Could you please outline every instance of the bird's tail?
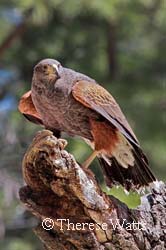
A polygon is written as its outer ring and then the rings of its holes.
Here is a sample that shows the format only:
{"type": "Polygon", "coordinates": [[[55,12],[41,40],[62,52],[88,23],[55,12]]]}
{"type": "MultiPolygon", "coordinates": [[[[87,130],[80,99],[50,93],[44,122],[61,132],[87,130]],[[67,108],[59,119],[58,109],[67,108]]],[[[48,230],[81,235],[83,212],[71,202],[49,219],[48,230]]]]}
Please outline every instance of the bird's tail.
{"type": "Polygon", "coordinates": [[[134,189],[138,189],[143,186],[147,186],[152,182],[157,180],[151,171],[148,165],[148,162],[146,158],[142,152],[141,149],[134,149],[133,147],[133,155],[135,160],[133,166],[128,166],[128,168],[123,168],[114,156],[107,160],[103,158],[99,158],[99,161],[104,173],[106,184],[110,187],[112,187],[112,185],[117,185],[121,184],[127,190],[134,189]]]}

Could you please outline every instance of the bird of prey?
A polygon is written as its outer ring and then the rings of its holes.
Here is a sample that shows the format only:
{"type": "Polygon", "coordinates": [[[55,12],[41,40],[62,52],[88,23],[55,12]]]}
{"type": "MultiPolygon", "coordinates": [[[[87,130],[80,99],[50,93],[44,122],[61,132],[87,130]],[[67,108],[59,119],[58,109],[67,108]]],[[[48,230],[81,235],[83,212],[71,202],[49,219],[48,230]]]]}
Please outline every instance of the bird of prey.
{"type": "Polygon", "coordinates": [[[19,104],[19,110],[31,121],[38,124],[44,125],[44,127],[53,131],[56,136],[60,136],[60,132],[65,132],[71,136],[79,136],[85,140],[92,148],[93,152],[87,160],[83,163],[83,167],[88,167],[95,157],[98,157],[101,166],[106,180],[107,185],[111,187],[114,184],[122,184],[127,190],[146,186],[150,183],[156,180],[148,165],[147,159],[142,151],[139,143],[135,135],[127,121],[119,106],[111,94],[94,80],[85,75],[64,67],[57,61],[53,59],[44,59],[37,64],[34,68],[31,90],[22,97],[19,104]]]}

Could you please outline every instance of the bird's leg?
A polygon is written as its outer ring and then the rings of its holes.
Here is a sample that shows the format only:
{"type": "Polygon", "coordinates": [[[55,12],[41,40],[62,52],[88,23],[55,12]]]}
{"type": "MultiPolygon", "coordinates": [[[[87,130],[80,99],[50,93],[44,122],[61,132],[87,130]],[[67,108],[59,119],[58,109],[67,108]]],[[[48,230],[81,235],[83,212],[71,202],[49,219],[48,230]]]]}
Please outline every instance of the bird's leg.
{"type": "Polygon", "coordinates": [[[86,159],[82,165],[83,168],[88,168],[91,163],[95,158],[98,154],[98,152],[97,151],[93,151],[93,153],[86,159]]]}

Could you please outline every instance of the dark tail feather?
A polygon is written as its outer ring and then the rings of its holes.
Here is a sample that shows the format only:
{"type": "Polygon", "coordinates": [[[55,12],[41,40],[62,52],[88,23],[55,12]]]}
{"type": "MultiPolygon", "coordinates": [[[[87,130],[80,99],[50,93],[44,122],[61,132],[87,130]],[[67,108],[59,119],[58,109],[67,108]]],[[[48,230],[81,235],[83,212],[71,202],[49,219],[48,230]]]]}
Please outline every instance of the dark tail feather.
{"type": "Polygon", "coordinates": [[[99,158],[99,160],[100,164],[103,169],[106,182],[106,184],[111,188],[113,184],[118,185],[120,184],[125,187],[126,190],[134,189],[138,189],[143,186],[148,186],[148,184],[156,180],[156,179],[153,174],[149,168],[147,160],[144,155],[140,149],[135,150],[134,148],[133,150],[133,154],[135,159],[135,162],[134,166],[130,166],[127,168],[122,167],[114,157],[110,158],[111,165],[105,160],[103,158],[99,158]]]}

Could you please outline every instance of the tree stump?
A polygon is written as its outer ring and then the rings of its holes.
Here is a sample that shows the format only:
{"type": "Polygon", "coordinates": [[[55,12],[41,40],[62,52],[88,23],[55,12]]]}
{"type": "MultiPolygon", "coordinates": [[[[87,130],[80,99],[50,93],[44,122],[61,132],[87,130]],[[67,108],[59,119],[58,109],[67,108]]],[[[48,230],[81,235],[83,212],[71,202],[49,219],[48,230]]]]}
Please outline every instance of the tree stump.
{"type": "Polygon", "coordinates": [[[31,145],[24,156],[23,165],[23,176],[27,186],[20,188],[20,198],[26,207],[33,215],[39,219],[39,225],[33,230],[43,243],[46,249],[51,250],[88,250],[104,250],[108,249],[113,250],[121,249],[140,250],[159,250],[166,249],[166,186],[162,183],[158,183],[158,187],[153,188],[149,194],[143,197],[141,206],[134,210],[129,209],[127,206],[112,196],[108,196],[102,191],[93,174],[90,170],[84,169],[76,162],[73,156],[64,149],[67,143],[62,139],[58,139],[47,129],[37,133],[37,134],[31,145]]]}

